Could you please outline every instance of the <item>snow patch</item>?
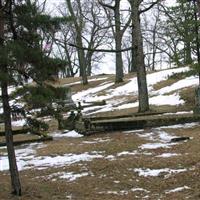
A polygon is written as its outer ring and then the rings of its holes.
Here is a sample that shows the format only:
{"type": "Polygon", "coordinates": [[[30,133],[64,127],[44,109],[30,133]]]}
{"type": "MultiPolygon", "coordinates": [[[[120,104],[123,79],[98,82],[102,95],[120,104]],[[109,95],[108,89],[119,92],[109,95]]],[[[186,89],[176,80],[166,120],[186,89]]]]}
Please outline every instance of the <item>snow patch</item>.
{"type": "Polygon", "coordinates": [[[165,193],[167,194],[177,192],[184,191],[182,190],[190,189],[190,187],[186,186],[182,186],[184,187],[179,187],[171,190],[167,190],[165,193]]]}
{"type": "MultiPolygon", "coordinates": [[[[35,156],[36,152],[36,149],[44,147],[44,146],[45,145],[36,143],[34,144],[28,145],[16,150],[16,156],[18,168],[20,171],[33,168],[37,168],[38,170],[45,169],[49,167],[61,167],[66,165],[70,165],[81,161],[91,161],[94,159],[104,157],[98,152],[93,152],[89,153],[87,152],[80,154],[66,154],[52,157],[50,156],[35,156]]],[[[0,156],[0,171],[10,170],[9,169],[9,165],[7,156],[0,156]]]]}
{"type": "Polygon", "coordinates": [[[52,133],[50,135],[55,138],[61,138],[65,137],[78,138],[83,137],[83,135],[82,135],[77,132],[73,130],[72,131],[64,132],[65,133],[60,132],[52,133]]]}
{"type": "Polygon", "coordinates": [[[178,156],[182,155],[181,154],[173,153],[164,153],[155,157],[164,158],[168,158],[178,156]]]}
{"type": "Polygon", "coordinates": [[[140,175],[138,176],[145,176],[143,177],[152,176],[158,176],[162,173],[172,174],[177,173],[179,173],[187,171],[187,169],[171,169],[167,168],[161,169],[148,169],[150,168],[144,169],[140,168],[136,168],[135,167],[134,172],[136,172],[140,175]]]}
{"type": "Polygon", "coordinates": [[[151,192],[147,190],[142,188],[132,188],[131,191],[134,192],[144,192],[148,193],[151,192]]]}

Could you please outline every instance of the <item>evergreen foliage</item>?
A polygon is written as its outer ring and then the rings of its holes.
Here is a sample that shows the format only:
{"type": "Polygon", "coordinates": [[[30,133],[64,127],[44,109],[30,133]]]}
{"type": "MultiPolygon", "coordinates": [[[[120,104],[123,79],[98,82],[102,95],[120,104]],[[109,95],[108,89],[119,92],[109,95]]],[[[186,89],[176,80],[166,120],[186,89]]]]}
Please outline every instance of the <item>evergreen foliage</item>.
{"type": "Polygon", "coordinates": [[[0,49],[0,66],[6,66],[7,70],[5,74],[1,69],[0,74],[0,80],[5,80],[9,84],[18,88],[10,97],[10,99],[14,99],[15,104],[11,107],[16,109],[11,109],[14,113],[20,110],[24,117],[28,117],[27,122],[29,126],[36,126],[38,131],[41,126],[41,130],[46,130],[47,126],[41,125],[41,121],[36,123],[38,116],[44,116],[43,111],[49,109],[49,115],[54,115],[54,112],[57,112],[59,104],[55,102],[63,102],[58,100],[64,100],[66,97],[66,92],[65,88],[56,88],[49,84],[49,80],[53,82],[57,76],[58,78],[59,71],[66,67],[67,63],[64,61],[57,58],[52,58],[47,55],[43,46],[44,37],[43,36],[51,32],[56,32],[60,30],[62,24],[68,22],[67,17],[52,17],[43,13],[39,6],[37,1],[23,0],[25,1],[17,1],[11,5],[11,9],[7,8],[7,12],[5,12],[4,19],[6,26],[3,45],[0,49]],[[27,83],[28,80],[33,80],[35,83],[27,83]],[[38,112],[33,112],[35,108],[38,112]]]}
{"type": "Polygon", "coordinates": [[[166,34],[173,38],[173,43],[179,44],[177,46],[177,50],[174,54],[173,59],[173,61],[179,65],[189,64],[193,64],[194,58],[198,57],[196,55],[197,44],[196,41],[197,34],[195,28],[196,30],[196,22],[198,27],[200,26],[200,21],[197,22],[195,19],[195,12],[197,12],[196,7],[193,2],[194,1],[181,0],[177,0],[177,3],[169,8],[166,12],[166,15],[168,18],[165,25],[166,25],[165,30],[166,28],[166,34]]]}

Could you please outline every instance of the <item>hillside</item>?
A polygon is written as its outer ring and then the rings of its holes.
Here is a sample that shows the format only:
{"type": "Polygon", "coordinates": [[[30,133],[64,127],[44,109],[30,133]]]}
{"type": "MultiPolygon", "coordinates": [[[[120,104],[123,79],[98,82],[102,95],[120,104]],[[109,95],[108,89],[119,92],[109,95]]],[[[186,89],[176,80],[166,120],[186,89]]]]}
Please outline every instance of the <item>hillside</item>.
{"type": "MultiPolygon", "coordinates": [[[[200,172],[199,167],[200,161],[199,156],[200,148],[199,144],[200,140],[199,135],[200,124],[198,123],[189,123],[134,130],[109,132],[105,131],[100,134],[96,134],[84,137],[75,131],[60,131],[56,130],[56,125],[53,125],[49,133],[54,139],[53,141],[36,143],[21,145],[16,147],[16,155],[22,181],[23,193],[21,200],[31,199],[35,200],[42,199],[48,200],[53,199],[63,199],[98,200],[102,199],[109,200],[131,200],[140,199],[159,200],[157,199],[166,200],[173,199],[177,200],[188,199],[199,199],[200,177],[200,172]],[[185,140],[177,142],[173,139],[186,136],[185,140]]],[[[104,75],[91,77],[88,86],[82,86],[79,78],[62,79],[56,84],[64,86],[70,86],[72,90],[72,98],[76,103],[80,101],[82,105],[86,105],[92,102],[106,100],[106,105],[92,107],[88,107],[83,110],[83,115],[88,116],[105,116],[124,115],[137,112],[137,89],[136,76],[134,74],[125,76],[124,84],[114,85],[114,75],[104,75]]],[[[191,114],[194,106],[194,90],[198,83],[198,77],[190,74],[188,67],[184,67],[148,73],[147,77],[151,108],[154,111],[163,111],[167,115],[172,115],[188,113],[191,114]]],[[[9,185],[9,168],[6,149],[5,147],[0,147],[0,177],[1,181],[0,194],[0,200],[13,200],[12,195],[8,195],[10,190],[9,185]]],[[[19,140],[26,136],[20,135],[16,135],[13,140],[19,140]]],[[[23,120],[14,122],[14,126],[24,124],[23,120]]],[[[45,119],[51,124],[53,119],[45,119]]]]}
{"type": "MultiPolygon", "coordinates": [[[[138,103],[137,92],[137,79],[134,74],[130,75],[126,75],[124,82],[120,84],[114,85],[114,77],[111,75],[105,75],[93,77],[90,80],[88,86],[82,86],[79,81],[72,82],[64,84],[64,80],[61,81],[62,84],[71,87],[73,92],[72,98],[76,103],[80,101],[82,105],[87,105],[87,103],[104,100],[106,101],[106,105],[92,107],[83,110],[84,115],[93,115],[97,116],[107,114],[105,115],[111,114],[130,113],[137,112],[138,103]]],[[[187,75],[189,71],[189,67],[183,67],[181,68],[177,68],[154,72],[148,74],[147,79],[149,95],[149,100],[151,107],[151,109],[159,111],[170,112],[176,112],[185,111],[189,112],[193,109],[194,103],[194,89],[198,84],[198,77],[193,75],[187,75]]]]}

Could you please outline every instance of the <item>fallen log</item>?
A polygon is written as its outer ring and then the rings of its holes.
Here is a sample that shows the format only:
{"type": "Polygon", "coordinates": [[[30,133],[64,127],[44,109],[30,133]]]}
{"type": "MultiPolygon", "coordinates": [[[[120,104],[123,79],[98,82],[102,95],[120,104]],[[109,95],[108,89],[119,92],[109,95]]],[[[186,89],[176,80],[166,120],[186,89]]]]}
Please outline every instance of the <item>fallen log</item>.
{"type": "MultiPolygon", "coordinates": [[[[53,139],[53,137],[49,136],[40,138],[34,139],[32,139],[20,141],[16,141],[12,142],[14,143],[14,146],[19,146],[19,145],[32,143],[39,142],[52,141],[53,139]]],[[[1,142],[0,145],[0,147],[6,146],[6,142],[1,142]]]]}
{"type": "Polygon", "coordinates": [[[173,142],[171,143],[175,142],[179,142],[183,141],[188,140],[191,138],[189,137],[185,137],[187,136],[183,137],[178,137],[172,138],[170,142],[173,142]]]}

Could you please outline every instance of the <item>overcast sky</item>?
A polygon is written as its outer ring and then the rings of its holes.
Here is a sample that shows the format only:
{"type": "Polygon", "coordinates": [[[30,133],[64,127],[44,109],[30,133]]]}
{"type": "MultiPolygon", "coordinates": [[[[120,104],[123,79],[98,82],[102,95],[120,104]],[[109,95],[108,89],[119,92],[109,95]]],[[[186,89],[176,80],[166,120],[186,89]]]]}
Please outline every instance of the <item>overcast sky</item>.
{"type": "MultiPolygon", "coordinates": [[[[99,70],[97,68],[94,73],[114,73],[115,71],[115,54],[106,54],[105,58],[103,59],[99,70]]],[[[66,1],[64,0],[47,0],[47,7],[46,9],[47,13],[54,15],[59,15],[58,8],[59,6],[63,7],[62,4],[65,5],[66,3],[66,1]]],[[[122,9],[129,7],[129,4],[127,0],[121,0],[121,5],[122,9]]],[[[170,6],[174,4],[175,4],[175,0],[165,0],[164,3],[170,6]]],[[[39,0],[42,2],[43,2],[43,0],[39,0]]],[[[149,0],[151,1],[153,0],[149,0]]],[[[166,66],[165,67],[166,69],[166,66]]]]}

